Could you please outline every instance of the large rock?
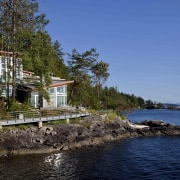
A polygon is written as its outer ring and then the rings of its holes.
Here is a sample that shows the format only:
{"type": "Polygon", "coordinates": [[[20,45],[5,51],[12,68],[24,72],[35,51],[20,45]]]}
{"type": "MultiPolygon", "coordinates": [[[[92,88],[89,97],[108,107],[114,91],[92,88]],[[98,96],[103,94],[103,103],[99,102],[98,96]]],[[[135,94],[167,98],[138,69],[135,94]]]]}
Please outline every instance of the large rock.
{"type": "Polygon", "coordinates": [[[146,125],[150,127],[156,127],[169,126],[170,124],[165,122],[162,120],[146,120],[144,121],[140,124],[146,125]]]}
{"type": "Polygon", "coordinates": [[[141,124],[151,127],[147,130],[142,129],[141,132],[139,129],[139,133],[145,135],[143,136],[156,135],[180,135],[180,126],[176,126],[165,122],[162,120],[145,120],[147,121],[143,121],[141,124]]]}

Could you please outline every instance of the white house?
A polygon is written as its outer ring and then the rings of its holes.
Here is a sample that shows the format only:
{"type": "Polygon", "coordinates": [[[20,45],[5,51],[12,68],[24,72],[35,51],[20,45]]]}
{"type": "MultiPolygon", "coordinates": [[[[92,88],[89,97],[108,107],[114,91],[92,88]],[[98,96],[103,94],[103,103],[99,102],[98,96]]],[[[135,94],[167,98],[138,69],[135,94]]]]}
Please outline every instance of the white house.
{"type": "MultiPolygon", "coordinates": [[[[67,81],[58,77],[51,77],[52,84],[50,86],[47,90],[49,91],[50,98],[50,102],[48,103],[43,97],[41,104],[40,103],[40,95],[34,83],[32,82],[37,81],[41,80],[40,79],[37,75],[36,77],[33,72],[31,72],[23,70],[22,61],[21,59],[16,59],[16,65],[17,63],[16,72],[16,80],[17,84],[16,93],[16,99],[22,102],[28,101],[31,102],[33,107],[37,108],[40,106],[43,108],[50,108],[63,107],[67,106],[67,87],[68,85],[73,83],[75,81],[67,81]]],[[[12,52],[0,51],[0,76],[2,92],[0,96],[7,97],[7,87],[9,87],[9,96],[12,96],[12,80],[13,72],[12,74],[13,58],[13,54],[12,52]]]]}

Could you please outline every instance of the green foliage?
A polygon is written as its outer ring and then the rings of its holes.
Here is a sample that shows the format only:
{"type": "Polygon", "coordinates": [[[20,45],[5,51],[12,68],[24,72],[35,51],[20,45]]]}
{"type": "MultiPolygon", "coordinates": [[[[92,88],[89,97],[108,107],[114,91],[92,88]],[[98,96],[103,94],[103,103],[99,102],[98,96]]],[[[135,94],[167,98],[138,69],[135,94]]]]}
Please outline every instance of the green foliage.
{"type": "Polygon", "coordinates": [[[58,120],[46,122],[42,123],[46,126],[47,125],[62,125],[67,124],[67,122],[64,118],[64,120],[58,120]]]}
{"type": "Polygon", "coordinates": [[[65,64],[64,63],[64,55],[62,47],[61,49],[61,44],[57,41],[55,41],[52,46],[53,46],[52,56],[51,57],[50,70],[53,75],[53,76],[57,77],[61,77],[65,79],[70,79],[68,72],[68,70],[65,64]]]}
{"type": "Polygon", "coordinates": [[[94,75],[93,77],[95,86],[97,90],[97,95],[98,103],[100,103],[100,99],[102,87],[103,84],[107,79],[109,77],[108,68],[109,65],[108,64],[103,62],[104,61],[99,61],[101,62],[98,62],[94,65],[92,67],[92,72],[94,75]]]}
{"type": "Polygon", "coordinates": [[[25,130],[29,128],[34,126],[34,125],[30,123],[25,123],[27,124],[21,124],[14,126],[18,129],[25,130]]]}
{"type": "Polygon", "coordinates": [[[105,117],[106,122],[109,122],[117,118],[118,118],[118,116],[116,112],[112,111],[110,111],[109,113],[108,111],[106,118],[105,117]]]}
{"type": "MultiPolygon", "coordinates": [[[[81,54],[75,49],[72,50],[72,54],[68,54],[69,60],[67,61],[68,65],[69,75],[71,76],[74,81],[74,82],[70,88],[69,102],[69,103],[78,97],[80,95],[76,96],[77,91],[78,93],[82,92],[80,91],[86,83],[88,81],[90,85],[90,74],[89,74],[94,62],[95,62],[98,56],[98,53],[96,53],[96,49],[93,48],[88,51],[85,51],[85,52],[81,54]]],[[[82,93],[80,97],[83,97],[84,94],[82,93]]]]}
{"type": "Polygon", "coordinates": [[[161,103],[158,103],[157,106],[159,108],[165,108],[165,105],[161,103]]]}
{"type": "Polygon", "coordinates": [[[20,103],[15,100],[11,100],[9,104],[9,111],[21,111],[22,109],[22,107],[20,103]]]}
{"type": "Polygon", "coordinates": [[[147,107],[153,106],[154,102],[153,104],[153,101],[149,99],[150,100],[148,100],[145,102],[147,107]]]}
{"type": "Polygon", "coordinates": [[[127,120],[128,119],[127,116],[121,113],[119,115],[122,120],[127,120]]]}
{"type": "Polygon", "coordinates": [[[17,101],[13,99],[11,99],[9,103],[9,107],[8,110],[9,112],[20,111],[26,111],[30,108],[30,104],[28,103],[24,103],[22,104],[17,101]]]}
{"type": "Polygon", "coordinates": [[[144,106],[144,102],[143,98],[139,97],[137,97],[134,95],[133,94],[131,95],[119,92],[117,88],[113,87],[107,88],[109,87],[104,87],[106,88],[102,89],[101,102],[101,108],[106,109],[112,109],[118,111],[120,111],[135,108],[139,108],[139,107],[143,108],[144,106]]]}
{"type": "MultiPolygon", "coordinates": [[[[28,43],[27,39],[25,38],[29,31],[30,32],[34,32],[37,28],[38,27],[43,27],[42,25],[46,24],[47,22],[43,19],[44,15],[40,15],[36,16],[38,12],[38,3],[34,0],[17,0],[19,1],[12,0],[14,1],[1,0],[0,3],[0,33],[2,36],[2,50],[12,52],[12,97],[15,101],[16,88],[16,84],[17,82],[16,75],[17,71],[16,60],[18,57],[20,53],[18,52],[23,52],[23,45],[28,43]]],[[[9,96],[7,96],[7,103],[9,103],[9,96]]]]}

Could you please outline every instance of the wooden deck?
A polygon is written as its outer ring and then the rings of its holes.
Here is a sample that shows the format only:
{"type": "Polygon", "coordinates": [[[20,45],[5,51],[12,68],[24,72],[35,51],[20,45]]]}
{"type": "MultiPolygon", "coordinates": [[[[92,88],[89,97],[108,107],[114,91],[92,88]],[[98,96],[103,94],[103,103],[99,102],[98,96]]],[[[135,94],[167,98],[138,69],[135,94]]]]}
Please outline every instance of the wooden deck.
{"type": "Polygon", "coordinates": [[[16,125],[21,124],[31,123],[40,122],[42,122],[40,123],[50,121],[61,120],[65,119],[67,120],[75,118],[83,117],[91,115],[92,114],[85,112],[87,113],[75,113],[59,115],[48,115],[44,117],[32,117],[28,118],[26,117],[22,114],[19,115],[21,116],[17,116],[19,117],[14,119],[0,120],[0,126],[2,129],[2,126],[16,125]]]}

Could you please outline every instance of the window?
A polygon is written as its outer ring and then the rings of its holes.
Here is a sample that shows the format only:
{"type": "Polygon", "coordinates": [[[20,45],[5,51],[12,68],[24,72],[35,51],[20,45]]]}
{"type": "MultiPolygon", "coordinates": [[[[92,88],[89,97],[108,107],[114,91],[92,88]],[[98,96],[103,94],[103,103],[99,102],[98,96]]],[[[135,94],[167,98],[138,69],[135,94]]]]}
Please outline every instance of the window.
{"type": "Polygon", "coordinates": [[[1,64],[5,64],[5,57],[1,57],[1,64]]]}
{"type": "Polygon", "coordinates": [[[5,69],[5,63],[2,63],[1,66],[2,69],[5,69]]]}
{"type": "Polygon", "coordinates": [[[17,64],[16,71],[16,75],[18,79],[22,79],[23,77],[23,70],[22,63],[20,59],[17,59],[17,64]]]}
{"type": "Polygon", "coordinates": [[[5,69],[1,69],[1,76],[0,74],[1,78],[1,81],[4,82],[5,82],[5,80],[6,74],[5,69]]]}
{"type": "Polygon", "coordinates": [[[12,86],[10,86],[9,89],[9,96],[12,96],[12,86]]]}
{"type": "Polygon", "coordinates": [[[57,87],[57,107],[59,107],[67,105],[67,93],[66,95],[67,90],[67,86],[59,86],[61,87],[57,87]]]}
{"type": "Polygon", "coordinates": [[[65,106],[67,103],[67,97],[65,96],[57,96],[57,107],[65,106]]]}
{"type": "Polygon", "coordinates": [[[63,92],[63,87],[58,87],[57,90],[57,94],[62,94],[63,92]]]}
{"type": "Polygon", "coordinates": [[[54,88],[50,88],[49,92],[50,94],[50,101],[53,101],[54,99],[54,88]]]}
{"type": "Polygon", "coordinates": [[[39,106],[39,96],[38,92],[33,92],[31,95],[31,104],[36,108],[40,107],[39,106]]]}
{"type": "Polygon", "coordinates": [[[0,66],[1,70],[0,68],[0,73],[1,81],[4,82],[5,82],[5,58],[3,57],[1,57],[1,62],[0,66]]]}

